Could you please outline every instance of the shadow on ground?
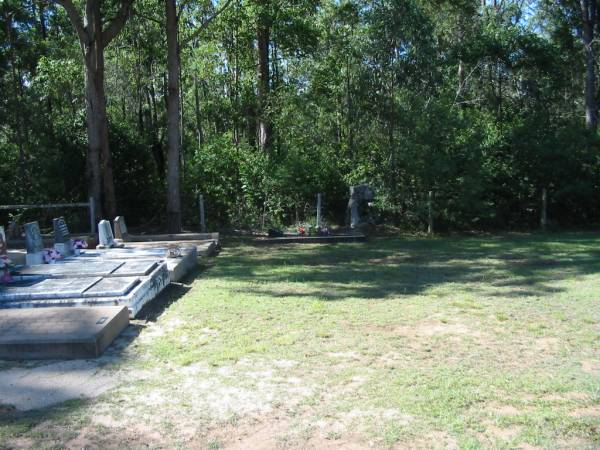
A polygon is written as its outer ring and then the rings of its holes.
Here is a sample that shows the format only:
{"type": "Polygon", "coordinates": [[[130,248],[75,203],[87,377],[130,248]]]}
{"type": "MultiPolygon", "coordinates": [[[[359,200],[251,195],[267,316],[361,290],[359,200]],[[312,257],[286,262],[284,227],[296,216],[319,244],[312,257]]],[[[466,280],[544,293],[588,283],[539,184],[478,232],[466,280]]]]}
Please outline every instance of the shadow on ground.
{"type": "Polygon", "coordinates": [[[211,273],[218,277],[235,281],[252,281],[251,292],[275,297],[314,296],[327,300],[336,300],[346,298],[383,299],[406,295],[417,295],[442,286],[451,287],[452,283],[461,284],[461,289],[480,295],[517,297],[538,296],[562,291],[555,283],[568,277],[597,273],[600,269],[600,251],[595,248],[600,240],[599,235],[588,233],[571,233],[555,235],[526,234],[474,237],[418,238],[414,237],[375,239],[367,243],[310,245],[306,244],[283,245],[267,249],[253,245],[250,241],[240,248],[228,247],[229,256],[220,261],[211,273]],[[268,282],[286,284],[275,289],[265,288],[268,282]],[[302,289],[309,285],[312,291],[302,289]],[[316,295],[314,287],[320,289],[316,295]]]}

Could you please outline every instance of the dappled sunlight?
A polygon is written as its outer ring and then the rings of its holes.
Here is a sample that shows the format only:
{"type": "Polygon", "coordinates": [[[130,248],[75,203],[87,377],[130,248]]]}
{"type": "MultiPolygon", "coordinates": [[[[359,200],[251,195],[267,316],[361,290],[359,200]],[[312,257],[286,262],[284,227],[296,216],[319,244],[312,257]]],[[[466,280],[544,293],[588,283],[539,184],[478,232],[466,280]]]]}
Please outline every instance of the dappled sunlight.
{"type": "Polygon", "coordinates": [[[348,298],[365,299],[387,299],[411,295],[426,295],[431,292],[452,294],[460,283],[460,290],[483,296],[508,297],[539,296],[562,291],[561,280],[593,274],[600,270],[600,260],[590,246],[593,242],[588,235],[568,236],[566,241],[575,245],[573,250],[566,251],[565,242],[535,236],[529,241],[520,235],[512,236],[474,238],[470,237],[435,240],[410,238],[404,239],[376,240],[370,243],[331,246],[299,244],[257,254],[250,246],[234,251],[229,262],[215,269],[215,276],[233,282],[254,281],[250,288],[255,294],[278,297],[317,297],[329,300],[348,298]]]}

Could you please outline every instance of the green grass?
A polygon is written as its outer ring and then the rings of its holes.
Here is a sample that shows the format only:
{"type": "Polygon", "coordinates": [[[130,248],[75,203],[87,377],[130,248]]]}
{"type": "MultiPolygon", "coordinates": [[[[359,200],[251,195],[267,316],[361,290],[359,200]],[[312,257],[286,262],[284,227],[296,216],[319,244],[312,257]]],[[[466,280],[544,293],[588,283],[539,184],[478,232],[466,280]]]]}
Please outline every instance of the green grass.
{"type": "MultiPolygon", "coordinates": [[[[513,448],[525,445],[544,448],[600,447],[600,234],[568,233],[543,235],[514,235],[425,239],[408,236],[373,240],[365,244],[307,245],[256,247],[244,242],[228,245],[194,283],[188,293],[170,306],[153,327],[163,331],[157,338],[140,338],[125,367],[156,371],[154,378],[118,390],[98,403],[109,403],[114,415],[129,407],[150,418],[153,414],[142,400],[151,393],[166,399],[160,425],[172,432],[173,445],[182,445],[175,430],[187,419],[197,424],[195,433],[206,448],[226,448],[239,432],[262,422],[286,423],[272,432],[278,445],[294,447],[321,446],[315,439],[352,446],[373,444],[380,449],[399,445],[409,447],[513,448]],[[224,419],[212,410],[221,397],[205,400],[214,390],[225,395],[241,391],[240,407],[234,402],[224,419]],[[253,403],[242,399],[253,396],[270,407],[269,412],[247,413],[253,403]],[[216,423],[229,427],[227,432],[213,434],[216,423]],[[189,382],[197,367],[203,373],[189,382]],[[200,381],[217,383],[205,388],[200,381]]],[[[29,436],[32,426],[21,427],[15,418],[2,436],[29,436]]],[[[93,405],[81,414],[93,417],[93,405]]]]}

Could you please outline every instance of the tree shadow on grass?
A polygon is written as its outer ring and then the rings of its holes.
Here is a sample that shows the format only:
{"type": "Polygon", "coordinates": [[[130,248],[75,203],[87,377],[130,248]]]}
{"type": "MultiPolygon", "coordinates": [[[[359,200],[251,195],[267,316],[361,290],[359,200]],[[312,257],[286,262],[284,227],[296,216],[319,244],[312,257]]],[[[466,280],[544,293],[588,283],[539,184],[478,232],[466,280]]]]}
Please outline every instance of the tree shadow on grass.
{"type": "Polygon", "coordinates": [[[252,282],[239,288],[245,292],[276,297],[315,297],[327,300],[337,300],[346,298],[381,299],[430,293],[437,288],[456,289],[476,295],[511,297],[541,296],[565,290],[556,283],[566,278],[600,272],[600,252],[594,248],[600,241],[600,236],[588,233],[570,233],[553,235],[526,234],[474,237],[451,237],[431,239],[414,237],[377,239],[367,243],[317,245],[299,244],[267,248],[248,245],[230,249],[228,258],[223,258],[211,272],[213,276],[237,282],[252,282]]]}

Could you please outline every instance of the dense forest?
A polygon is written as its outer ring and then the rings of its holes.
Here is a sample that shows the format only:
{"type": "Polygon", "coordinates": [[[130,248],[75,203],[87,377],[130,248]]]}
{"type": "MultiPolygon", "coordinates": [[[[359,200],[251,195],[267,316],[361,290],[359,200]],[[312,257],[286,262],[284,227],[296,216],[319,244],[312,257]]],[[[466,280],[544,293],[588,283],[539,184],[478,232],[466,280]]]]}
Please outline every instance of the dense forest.
{"type": "Polygon", "coordinates": [[[327,220],[343,224],[350,184],[369,183],[376,191],[375,219],[416,231],[426,226],[428,191],[433,191],[437,229],[527,229],[539,225],[542,188],[547,189],[549,217],[555,226],[580,227],[600,222],[600,144],[597,131],[599,96],[597,43],[600,15],[595,0],[201,0],[0,0],[0,204],[85,201],[90,195],[98,201],[99,218],[125,214],[130,224],[153,223],[174,231],[197,224],[197,194],[204,194],[209,228],[279,226],[313,217],[317,193],[323,193],[327,220]]]}

